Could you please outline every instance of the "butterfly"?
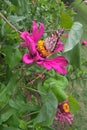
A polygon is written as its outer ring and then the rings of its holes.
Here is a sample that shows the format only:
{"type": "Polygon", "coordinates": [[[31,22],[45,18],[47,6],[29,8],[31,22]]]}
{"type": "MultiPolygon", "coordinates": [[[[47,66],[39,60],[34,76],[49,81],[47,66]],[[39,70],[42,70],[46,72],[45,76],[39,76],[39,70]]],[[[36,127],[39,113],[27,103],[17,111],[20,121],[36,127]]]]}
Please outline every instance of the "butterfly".
{"type": "Polygon", "coordinates": [[[62,28],[59,29],[52,34],[50,35],[52,36],[47,37],[45,40],[45,47],[48,51],[53,52],[55,50],[56,46],[58,43],[58,41],[63,33],[64,33],[64,29],[62,28]]]}

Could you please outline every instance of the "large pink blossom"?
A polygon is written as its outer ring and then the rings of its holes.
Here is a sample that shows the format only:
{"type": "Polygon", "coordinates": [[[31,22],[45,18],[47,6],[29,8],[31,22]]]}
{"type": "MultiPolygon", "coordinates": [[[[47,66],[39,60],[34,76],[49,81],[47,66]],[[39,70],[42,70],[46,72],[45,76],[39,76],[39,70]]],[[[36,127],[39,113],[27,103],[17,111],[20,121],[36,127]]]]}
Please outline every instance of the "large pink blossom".
{"type": "MultiPolygon", "coordinates": [[[[23,55],[23,62],[26,64],[30,64],[34,62],[35,62],[39,65],[45,67],[47,70],[54,69],[59,73],[62,74],[66,74],[67,72],[66,68],[64,68],[68,65],[68,61],[67,61],[64,56],[57,56],[54,58],[49,58],[48,56],[46,57],[41,56],[37,49],[37,44],[39,40],[40,40],[44,33],[44,24],[42,23],[40,23],[39,29],[36,22],[35,21],[31,22],[33,23],[32,29],[32,33],[30,33],[26,31],[25,31],[21,33],[21,37],[24,41],[21,45],[21,47],[24,46],[28,48],[29,52],[23,55]]],[[[59,40],[55,50],[50,54],[52,54],[63,50],[64,49],[64,45],[62,44],[61,40],[59,40]]]]}
{"type": "Polygon", "coordinates": [[[60,103],[59,102],[56,114],[54,119],[56,120],[60,120],[62,123],[63,124],[67,122],[71,125],[74,117],[75,116],[71,114],[70,111],[69,105],[68,101],[65,101],[60,103]]]}

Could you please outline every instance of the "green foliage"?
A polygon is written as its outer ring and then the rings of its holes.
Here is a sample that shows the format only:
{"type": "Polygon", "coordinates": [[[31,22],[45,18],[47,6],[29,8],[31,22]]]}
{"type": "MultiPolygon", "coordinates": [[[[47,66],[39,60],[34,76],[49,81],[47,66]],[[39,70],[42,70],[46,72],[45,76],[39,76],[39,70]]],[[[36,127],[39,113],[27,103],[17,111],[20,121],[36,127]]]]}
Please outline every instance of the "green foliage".
{"type": "Polygon", "coordinates": [[[64,51],[66,56],[69,60],[70,63],[75,67],[79,67],[79,69],[81,64],[80,61],[80,46],[79,42],[80,42],[83,30],[82,28],[82,24],[81,24],[77,22],[75,22],[72,27],[69,33],[69,36],[66,42],[65,46],[65,50],[64,51]]]}
{"type": "Polygon", "coordinates": [[[60,19],[60,25],[61,27],[66,29],[70,29],[73,23],[72,19],[67,12],[62,12],[60,19]]]}
{"type": "Polygon", "coordinates": [[[55,96],[52,92],[51,90],[47,95],[44,103],[43,104],[43,105],[38,115],[35,120],[35,124],[38,124],[39,123],[45,126],[49,126],[52,125],[56,111],[57,106],[58,104],[57,100],[55,96]]]}
{"type": "MultiPolygon", "coordinates": [[[[0,16],[0,74],[0,130],[57,130],[53,126],[54,117],[57,109],[58,103],[64,101],[68,98],[70,105],[71,112],[75,114],[79,107],[78,103],[73,96],[67,96],[69,92],[73,94],[74,89],[69,87],[70,83],[74,84],[74,80],[81,80],[78,82],[82,83],[82,84],[85,89],[87,78],[87,74],[86,70],[87,62],[82,56],[81,51],[81,47],[80,43],[82,34],[84,28],[81,24],[86,25],[82,19],[82,24],[78,22],[73,22],[75,21],[73,15],[76,15],[72,8],[66,8],[66,5],[60,0],[56,1],[50,0],[49,2],[46,0],[4,0],[0,2],[0,11],[7,19],[11,23],[15,26],[17,30],[23,31],[26,30],[31,31],[31,24],[33,19],[39,24],[41,21],[45,26],[45,30],[56,30],[61,27],[63,27],[66,34],[69,30],[69,36],[66,41],[61,36],[61,38],[65,44],[65,50],[60,53],[64,55],[68,58],[69,64],[68,68],[68,72],[67,76],[56,74],[56,72],[52,70],[51,71],[47,71],[40,67],[34,64],[30,65],[25,65],[22,61],[22,55],[27,51],[20,47],[21,40],[19,33],[15,31],[15,29],[4,20],[0,16]]],[[[44,38],[50,35],[45,33],[44,38]]],[[[48,31],[52,34],[54,32],[48,31]]],[[[86,22],[86,18],[84,17],[84,18],[86,22]]],[[[69,1],[71,3],[73,2],[69,1]]],[[[58,127],[60,130],[59,126],[58,127]]]]}
{"type": "Polygon", "coordinates": [[[55,78],[51,77],[53,78],[47,78],[49,79],[45,80],[44,84],[44,88],[47,90],[45,91],[49,91],[51,89],[55,95],[58,101],[58,102],[62,102],[62,101],[66,100],[67,97],[63,89],[65,89],[68,85],[68,81],[66,77],[61,75],[56,76],[55,78]]]}
{"type": "Polygon", "coordinates": [[[79,105],[75,98],[70,95],[68,98],[70,106],[71,113],[75,114],[78,110],[80,106],[79,105]]]}
{"type": "Polygon", "coordinates": [[[82,34],[82,30],[83,32],[82,28],[82,24],[81,24],[77,22],[75,22],[72,27],[69,33],[69,36],[66,42],[64,52],[66,52],[72,50],[80,41],[82,34]]]}
{"type": "Polygon", "coordinates": [[[20,60],[21,62],[22,55],[21,57],[21,53],[18,48],[19,47],[14,48],[11,46],[7,46],[9,47],[5,48],[3,54],[4,52],[5,57],[6,61],[5,59],[6,63],[7,64],[8,64],[10,68],[12,68],[16,66],[19,62],[20,60]]]}
{"type": "Polygon", "coordinates": [[[75,67],[76,67],[80,68],[81,64],[81,60],[80,49],[80,44],[77,44],[72,50],[67,53],[69,54],[65,53],[68,55],[67,57],[72,65],[75,67]]]}
{"type": "Polygon", "coordinates": [[[66,77],[61,75],[56,75],[58,76],[53,77],[55,78],[51,77],[46,80],[45,80],[44,84],[45,88],[49,89],[47,88],[51,87],[50,88],[53,86],[58,86],[60,88],[65,89],[68,85],[68,81],[66,77]]]}

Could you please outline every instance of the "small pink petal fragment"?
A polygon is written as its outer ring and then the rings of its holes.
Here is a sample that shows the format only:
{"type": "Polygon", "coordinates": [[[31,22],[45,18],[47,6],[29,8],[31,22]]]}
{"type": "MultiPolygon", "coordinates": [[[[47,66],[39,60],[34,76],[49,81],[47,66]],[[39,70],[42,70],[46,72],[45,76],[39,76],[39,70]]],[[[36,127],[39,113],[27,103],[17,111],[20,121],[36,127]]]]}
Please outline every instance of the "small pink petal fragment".
{"type": "Polygon", "coordinates": [[[67,33],[63,35],[67,38],[69,37],[69,34],[67,33]]]}
{"type": "Polygon", "coordinates": [[[82,45],[87,45],[87,41],[86,40],[82,40],[82,45]]]}

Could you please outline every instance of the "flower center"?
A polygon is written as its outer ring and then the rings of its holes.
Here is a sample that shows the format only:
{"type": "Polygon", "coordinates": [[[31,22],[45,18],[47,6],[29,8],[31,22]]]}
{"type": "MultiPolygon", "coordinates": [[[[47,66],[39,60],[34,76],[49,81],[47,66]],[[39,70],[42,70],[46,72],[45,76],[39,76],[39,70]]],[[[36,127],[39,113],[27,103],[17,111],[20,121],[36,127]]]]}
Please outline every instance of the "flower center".
{"type": "Polygon", "coordinates": [[[42,57],[46,57],[50,55],[51,54],[50,51],[46,50],[46,49],[44,45],[44,40],[40,40],[39,42],[38,40],[37,46],[37,50],[41,56],[42,57]]]}
{"type": "Polygon", "coordinates": [[[70,110],[68,103],[64,103],[63,106],[64,113],[65,112],[67,113],[71,111],[70,110]]]}

